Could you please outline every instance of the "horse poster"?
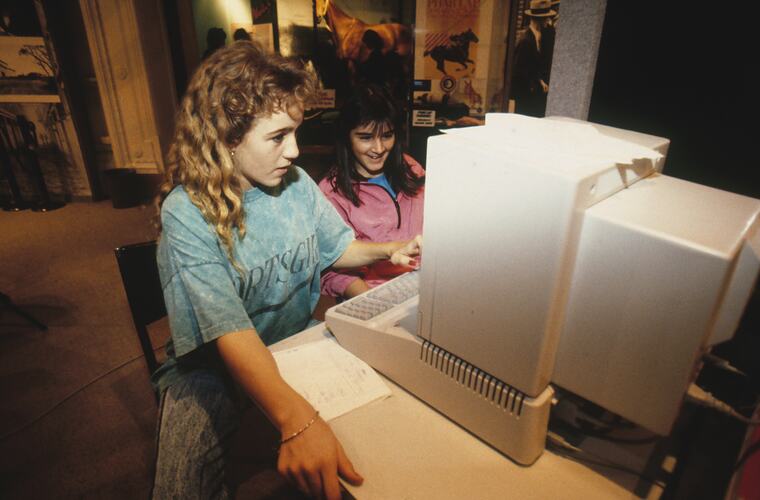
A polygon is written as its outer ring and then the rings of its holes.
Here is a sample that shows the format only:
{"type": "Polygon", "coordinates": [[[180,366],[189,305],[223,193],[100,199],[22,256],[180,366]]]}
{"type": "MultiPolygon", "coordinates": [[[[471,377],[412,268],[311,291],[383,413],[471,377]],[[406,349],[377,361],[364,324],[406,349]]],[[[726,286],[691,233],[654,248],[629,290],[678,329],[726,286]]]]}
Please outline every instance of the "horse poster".
{"type": "Polygon", "coordinates": [[[400,4],[394,9],[387,9],[387,5],[365,0],[339,0],[340,5],[333,0],[315,0],[315,16],[323,21],[330,35],[335,56],[345,67],[350,84],[363,82],[386,85],[397,98],[402,99],[407,95],[411,72],[413,41],[411,26],[403,23],[396,17],[400,12],[400,4]]]}
{"type": "Polygon", "coordinates": [[[497,91],[501,83],[498,78],[498,53],[504,50],[504,34],[494,31],[494,18],[506,18],[506,7],[495,0],[423,0],[417,2],[416,18],[414,80],[430,81],[429,90],[413,92],[415,105],[438,104],[457,107],[458,111],[454,114],[469,116],[482,116],[487,111],[491,96],[497,91]],[[496,78],[492,77],[493,69],[497,70],[496,78]]]}

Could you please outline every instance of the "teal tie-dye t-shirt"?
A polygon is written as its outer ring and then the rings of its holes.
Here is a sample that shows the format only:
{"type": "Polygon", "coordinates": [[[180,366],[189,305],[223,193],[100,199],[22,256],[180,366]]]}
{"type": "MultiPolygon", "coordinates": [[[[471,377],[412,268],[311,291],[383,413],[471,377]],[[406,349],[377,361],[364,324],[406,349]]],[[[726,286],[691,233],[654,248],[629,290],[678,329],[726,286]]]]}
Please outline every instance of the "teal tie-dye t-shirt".
{"type": "Polygon", "coordinates": [[[233,268],[217,235],[182,187],[175,188],[164,201],[161,212],[162,231],[157,258],[172,335],[167,351],[169,359],[154,376],[158,390],[165,389],[187,370],[221,367],[216,349],[210,348],[212,341],[227,333],[255,328],[264,343],[269,345],[301,331],[308,325],[320,292],[320,273],[340,257],[354,238],[353,233],[308,175],[301,168],[293,167],[277,188],[263,190],[256,187],[244,193],[246,233],[244,238],[235,240],[235,258],[245,271],[243,277],[233,268]]]}

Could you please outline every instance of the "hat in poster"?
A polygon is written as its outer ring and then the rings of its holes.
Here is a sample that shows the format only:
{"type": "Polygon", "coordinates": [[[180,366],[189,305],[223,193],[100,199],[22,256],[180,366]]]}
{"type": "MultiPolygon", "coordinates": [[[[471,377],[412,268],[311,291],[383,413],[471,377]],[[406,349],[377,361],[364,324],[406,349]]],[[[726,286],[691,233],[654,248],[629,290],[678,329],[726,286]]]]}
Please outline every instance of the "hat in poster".
{"type": "Polygon", "coordinates": [[[550,0],[531,0],[529,8],[524,11],[525,15],[536,17],[549,17],[554,16],[558,13],[556,11],[551,9],[552,3],[550,0]]]}

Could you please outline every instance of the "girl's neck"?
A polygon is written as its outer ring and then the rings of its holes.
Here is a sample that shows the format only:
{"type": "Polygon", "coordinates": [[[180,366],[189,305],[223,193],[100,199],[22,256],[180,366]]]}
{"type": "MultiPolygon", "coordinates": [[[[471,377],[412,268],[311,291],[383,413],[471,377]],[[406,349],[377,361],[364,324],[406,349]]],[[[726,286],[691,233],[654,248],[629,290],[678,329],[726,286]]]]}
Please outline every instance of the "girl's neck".
{"type": "Polygon", "coordinates": [[[384,174],[384,168],[378,171],[373,173],[366,170],[360,163],[356,162],[354,166],[356,173],[361,177],[365,179],[369,179],[378,177],[384,174]]]}

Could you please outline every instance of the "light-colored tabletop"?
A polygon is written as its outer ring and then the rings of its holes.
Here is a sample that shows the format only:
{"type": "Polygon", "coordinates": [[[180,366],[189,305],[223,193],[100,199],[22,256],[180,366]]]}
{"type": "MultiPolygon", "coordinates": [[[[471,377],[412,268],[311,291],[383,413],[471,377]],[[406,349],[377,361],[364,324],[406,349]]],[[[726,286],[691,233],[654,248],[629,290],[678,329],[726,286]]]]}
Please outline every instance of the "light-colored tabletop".
{"type": "MultiPolygon", "coordinates": [[[[659,498],[660,487],[642,487],[635,475],[607,468],[595,468],[545,451],[534,465],[527,467],[517,465],[389,380],[384,379],[393,392],[391,397],[364,406],[329,422],[355,467],[366,479],[361,487],[345,485],[349,492],[358,499],[503,499],[606,499],[659,498]]],[[[318,340],[331,335],[322,323],[271,347],[275,351],[318,340]]],[[[619,448],[614,450],[614,461],[640,471],[647,458],[640,446],[633,449],[619,448]]]]}

